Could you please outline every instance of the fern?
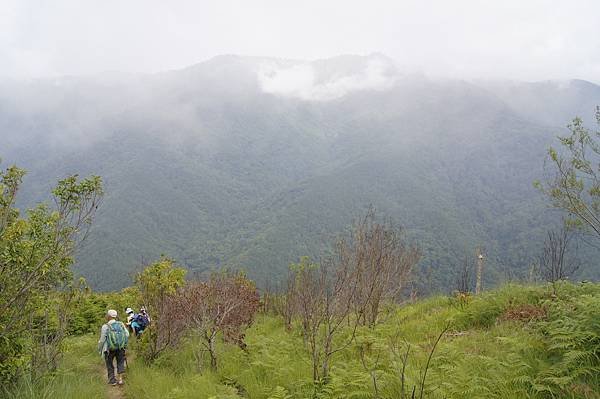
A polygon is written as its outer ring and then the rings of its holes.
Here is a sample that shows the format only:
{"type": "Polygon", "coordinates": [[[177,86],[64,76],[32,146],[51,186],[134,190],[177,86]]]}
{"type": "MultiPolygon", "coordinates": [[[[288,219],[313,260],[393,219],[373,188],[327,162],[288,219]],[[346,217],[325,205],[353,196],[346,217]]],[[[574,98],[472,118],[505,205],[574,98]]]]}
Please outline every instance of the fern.
{"type": "Polygon", "coordinates": [[[293,398],[284,387],[278,386],[277,386],[272,390],[267,399],[291,399],[293,398]]]}

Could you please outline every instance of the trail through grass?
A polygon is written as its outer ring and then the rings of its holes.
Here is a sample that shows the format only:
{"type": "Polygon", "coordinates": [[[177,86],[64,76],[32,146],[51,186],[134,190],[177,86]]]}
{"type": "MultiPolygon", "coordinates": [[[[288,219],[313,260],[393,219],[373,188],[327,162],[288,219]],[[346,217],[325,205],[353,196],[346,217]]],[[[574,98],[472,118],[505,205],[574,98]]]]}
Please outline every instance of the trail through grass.
{"type": "Polygon", "coordinates": [[[563,284],[555,297],[547,287],[509,286],[482,294],[465,302],[451,297],[433,297],[404,307],[390,306],[376,328],[360,327],[353,345],[334,356],[329,382],[315,385],[311,377],[311,363],[298,326],[287,332],[281,317],[260,314],[246,333],[247,350],[220,341],[218,348],[218,370],[213,372],[198,340],[192,336],[176,348],[167,350],[150,365],[135,357],[135,340],[128,352],[129,363],[123,388],[108,386],[104,362],[95,350],[96,336],[89,335],[69,338],[64,359],[59,372],[43,384],[21,384],[19,391],[7,399],[109,398],[182,399],[290,399],[401,398],[402,384],[400,353],[411,347],[404,380],[409,393],[415,385],[418,392],[424,366],[437,336],[449,323],[452,327],[440,342],[432,358],[424,391],[426,399],[493,398],[545,398],[600,399],[599,352],[600,284],[581,285],[563,284]],[[377,383],[377,394],[373,383],[377,383]]]}
{"type": "Polygon", "coordinates": [[[106,390],[106,399],[124,399],[125,395],[123,391],[124,387],[122,386],[112,386],[107,383],[107,372],[104,360],[100,358],[97,366],[96,367],[98,375],[99,380],[105,382],[106,390]]]}

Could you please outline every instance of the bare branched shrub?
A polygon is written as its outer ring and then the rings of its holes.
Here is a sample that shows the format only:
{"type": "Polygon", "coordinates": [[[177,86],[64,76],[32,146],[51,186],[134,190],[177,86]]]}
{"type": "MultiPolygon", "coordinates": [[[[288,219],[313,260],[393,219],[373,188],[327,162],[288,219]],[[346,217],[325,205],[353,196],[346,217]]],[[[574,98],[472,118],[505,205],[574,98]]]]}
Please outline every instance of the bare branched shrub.
{"type": "Polygon", "coordinates": [[[541,253],[539,257],[539,268],[543,278],[550,283],[554,283],[558,281],[563,280],[569,277],[577,271],[580,265],[579,261],[569,253],[574,250],[573,243],[574,233],[565,227],[563,227],[558,231],[551,230],[547,232],[547,236],[541,253]]]}
{"type": "Polygon", "coordinates": [[[212,275],[208,281],[189,283],[167,301],[166,310],[170,315],[177,315],[172,321],[178,339],[186,332],[191,332],[198,335],[201,339],[202,345],[201,351],[208,352],[212,369],[217,369],[217,357],[216,340],[220,333],[226,342],[234,343],[244,349],[244,331],[252,322],[259,307],[259,296],[254,283],[246,278],[243,274],[218,273],[212,275]]]}
{"type": "Polygon", "coordinates": [[[390,221],[382,223],[377,221],[376,213],[372,208],[365,216],[356,222],[349,238],[340,240],[337,245],[337,255],[342,263],[347,263],[353,278],[357,283],[357,288],[351,299],[358,318],[361,325],[375,326],[378,318],[381,304],[386,301],[394,301],[398,300],[409,279],[413,269],[420,259],[421,253],[417,246],[406,243],[402,228],[396,228],[390,221]]]}
{"type": "Polygon", "coordinates": [[[350,345],[354,339],[358,321],[355,317],[352,321],[351,332],[349,337],[342,342],[334,342],[334,337],[339,335],[352,310],[353,305],[350,300],[356,291],[357,280],[353,280],[347,263],[338,263],[333,258],[323,262],[319,265],[311,263],[307,258],[303,258],[300,264],[296,265],[295,298],[302,324],[303,336],[311,356],[314,381],[320,381],[327,380],[332,356],[350,345]]]}
{"type": "Polygon", "coordinates": [[[285,294],[280,297],[281,301],[280,300],[281,308],[280,312],[284,319],[286,327],[288,331],[292,329],[292,323],[294,316],[297,312],[298,308],[298,294],[296,291],[296,285],[295,281],[296,277],[294,271],[289,267],[285,285],[285,294]]]}
{"type": "Polygon", "coordinates": [[[473,279],[475,267],[474,262],[468,257],[466,255],[460,267],[456,281],[456,291],[460,294],[467,294],[472,292],[473,284],[473,279]]]}
{"type": "Polygon", "coordinates": [[[398,299],[409,278],[410,274],[420,257],[420,252],[417,247],[405,243],[401,229],[396,229],[389,223],[377,223],[374,210],[370,210],[367,215],[356,223],[350,235],[337,241],[334,247],[334,253],[317,264],[311,263],[307,257],[302,258],[299,264],[289,266],[293,274],[288,278],[287,291],[287,308],[289,318],[285,320],[290,326],[294,314],[298,316],[301,322],[305,344],[310,353],[313,365],[313,377],[315,381],[327,380],[333,355],[345,348],[353,342],[357,328],[361,325],[374,326],[377,321],[382,303],[398,299]],[[345,327],[349,332],[344,339],[337,339],[345,327]]]}

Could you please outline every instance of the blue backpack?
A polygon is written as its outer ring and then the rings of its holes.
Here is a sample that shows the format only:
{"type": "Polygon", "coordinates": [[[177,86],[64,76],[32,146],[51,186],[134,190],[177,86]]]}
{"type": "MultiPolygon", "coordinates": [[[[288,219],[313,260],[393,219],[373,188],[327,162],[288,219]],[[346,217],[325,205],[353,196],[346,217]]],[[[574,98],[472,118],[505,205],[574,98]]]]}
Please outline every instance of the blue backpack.
{"type": "Polygon", "coordinates": [[[134,321],[137,323],[141,330],[145,329],[148,326],[149,322],[148,317],[142,314],[137,314],[132,321],[134,321]]]}

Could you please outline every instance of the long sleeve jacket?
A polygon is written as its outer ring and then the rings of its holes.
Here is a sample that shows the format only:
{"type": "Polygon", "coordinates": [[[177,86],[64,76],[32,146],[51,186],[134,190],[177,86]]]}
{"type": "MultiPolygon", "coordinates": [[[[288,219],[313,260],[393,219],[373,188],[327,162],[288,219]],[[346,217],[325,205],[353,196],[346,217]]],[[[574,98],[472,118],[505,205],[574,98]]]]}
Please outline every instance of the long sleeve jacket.
{"type": "MultiPolygon", "coordinates": [[[[108,350],[107,337],[109,325],[118,321],[114,319],[111,319],[101,327],[100,338],[98,342],[98,350],[101,355],[105,352],[109,351],[108,350]]],[[[128,337],[129,335],[129,331],[125,327],[125,332],[128,337]]]]}

